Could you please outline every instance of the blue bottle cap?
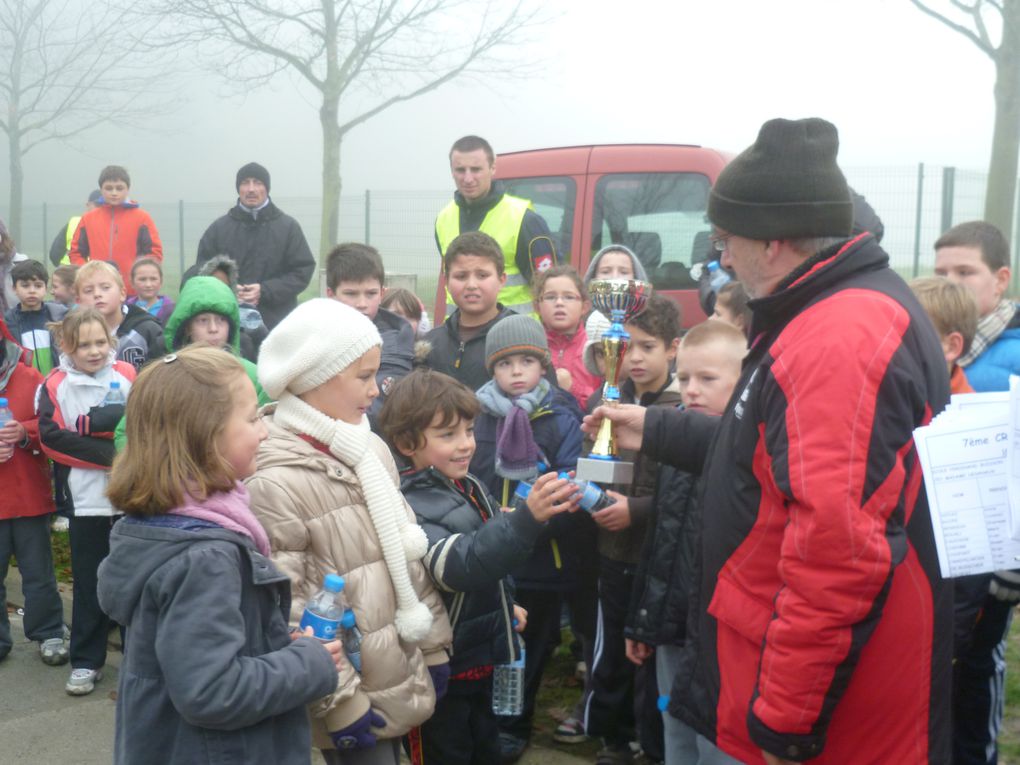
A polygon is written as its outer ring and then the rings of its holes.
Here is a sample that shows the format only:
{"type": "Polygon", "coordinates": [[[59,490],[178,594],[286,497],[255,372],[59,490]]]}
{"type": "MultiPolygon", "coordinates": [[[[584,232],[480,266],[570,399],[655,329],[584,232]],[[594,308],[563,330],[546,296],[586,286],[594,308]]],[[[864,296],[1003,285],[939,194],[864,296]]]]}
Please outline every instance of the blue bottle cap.
{"type": "Polygon", "coordinates": [[[330,592],[339,592],[343,590],[345,586],[345,581],[343,577],[334,573],[325,575],[323,585],[326,590],[330,592]]]}
{"type": "Polygon", "coordinates": [[[537,461],[536,465],[539,475],[546,473],[548,469],[548,465],[541,461],[537,461]]]}
{"type": "Polygon", "coordinates": [[[657,700],[657,707],[660,712],[666,712],[670,701],[670,695],[660,695],[657,700]]]}
{"type": "Polygon", "coordinates": [[[512,627],[517,627],[519,623],[519,621],[515,616],[512,620],[512,627]]]}
{"type": "Polygon", "coordinates": [[[110,385],[110,389],[117,390],[121,389],[120,388],[120,382],[118,381],[111,381],[110,385]]]}
{"type": "Polygon", "coordinates": [[[346,609],[341,619],[341,626],[346,629],[350,629],[356,626],[356,618],[352,609],[346,609]]]}
{"type": "Polygon", "coordinates": [[[8,399],[6,398],[0,398],[0,408],[7,408],[8,406],[8,399]]]}
{"type": "Polygon", "coordinates": [[[720,263],[716,260],[712,260],[707,264],[707,268],[710,273],[714,273],[716,271],[720,269],[720,263]]]}

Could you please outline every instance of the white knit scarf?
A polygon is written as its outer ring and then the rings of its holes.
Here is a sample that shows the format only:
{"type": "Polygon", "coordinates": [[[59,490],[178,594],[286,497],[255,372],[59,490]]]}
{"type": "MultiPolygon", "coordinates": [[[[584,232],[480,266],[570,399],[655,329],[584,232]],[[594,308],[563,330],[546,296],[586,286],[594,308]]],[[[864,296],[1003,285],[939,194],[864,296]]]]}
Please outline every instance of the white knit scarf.
{"type": "Polygon", "coordinates": [[[430,609],[419,600],[410,580],[407,562],[421,559],[427,551],[427,538],[420,527],[409,520],[403,500],[393,480],[369,444],[373,437],[366,417],[360,424],[354,425],[330,418],[288,391],[279,398],[273,421],[289,430],[309,436],[326,445],[332,455],[355,471],[380,544],[397,600],[395,624],[398,633],[404,641],[417,642],[426,636],[432,626],[433,618],[430,609]]]}

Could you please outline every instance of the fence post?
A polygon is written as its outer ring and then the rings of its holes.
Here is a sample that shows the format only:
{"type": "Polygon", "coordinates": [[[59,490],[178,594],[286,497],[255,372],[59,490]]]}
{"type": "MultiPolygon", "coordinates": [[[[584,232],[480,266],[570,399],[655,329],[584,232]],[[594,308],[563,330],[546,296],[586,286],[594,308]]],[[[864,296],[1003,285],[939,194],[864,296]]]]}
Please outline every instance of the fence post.
{"type": "Polygon", "coordinates": [[[46,202],[44,202],[42,208],[42,233],[43,241],[42,250],[43,256],[39,259],[45,263],[49,243],[47,240],[48,228],[48,206],[46,202]]]}
{"type": "Polygon", "coordinates": [[[184,204],[182,198],[178,204],[178,223],[179,245],[180,273],[182,278],[185,270],[185,255],[184,232],[184,204]]]}
{"type": "Polygon", "coordinates": [[[918,164],[917,185],[917,190],[914,240],[914,257],[912,273],[912,278],[916,278],[919,273],[920,251],[920,242],[922,218],[923,193],[924,171],[924,162],[918,164]]]}
{"type": "Polygon", "coordinates": [[[371,213],[371,201],[370,190],[366,189],[365,191],[364,208],[364,244],[370,244],[371,213]]]}
{"type": "Polygon", "coordinates": [[[940,233],[946,231],[953,226],[952,222],[955,193],[955,167],[944,167],[942,175],[942,195],[941,224],[940,233]]]}

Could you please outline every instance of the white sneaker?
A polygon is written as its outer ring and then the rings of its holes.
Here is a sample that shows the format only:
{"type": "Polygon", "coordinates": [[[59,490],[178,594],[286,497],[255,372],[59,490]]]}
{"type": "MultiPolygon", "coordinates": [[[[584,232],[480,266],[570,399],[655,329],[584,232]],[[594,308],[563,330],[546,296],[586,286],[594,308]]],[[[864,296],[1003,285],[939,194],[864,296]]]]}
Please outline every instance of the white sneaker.
{"type": "Polygon", "coordinates": [[[94,689],[95,683],[102,679],[102,674],[101,670],[95,670],[79,668],[72,670],[65,689],[68,694],[78,696],[90,694],[94,689]]]}
{"type": "Polygon", "coordinates": [[[63,638],[52,638],[40,642],[39,647],[40,656],[43,662],[48,665],[55,666],[61,665],[67,663],[69,656],[67,647],[63,638]]]}
{"type": "Polygon", "coordinates": [[[51,525],[52,531],[63,532],[67,532],[69,529],[69,519],[64,516],[56,515],[53,520],[51,525]]]}

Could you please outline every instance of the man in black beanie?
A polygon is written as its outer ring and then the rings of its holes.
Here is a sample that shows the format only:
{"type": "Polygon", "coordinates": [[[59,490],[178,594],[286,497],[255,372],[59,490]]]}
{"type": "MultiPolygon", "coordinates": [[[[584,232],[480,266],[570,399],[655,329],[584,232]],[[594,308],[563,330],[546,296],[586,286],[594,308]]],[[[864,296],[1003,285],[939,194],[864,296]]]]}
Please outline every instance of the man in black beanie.
{"type": "Polygon", "coordinates": [[[949,763],[952,592],[940,573],[912,432],[945,407],[950,392],[940,344],[928,319],[870,232],[851,236],[854,206],[837,162],[838,138],[834,125],[819,119],[765,122],[754,145],[735,158],[717,179],[708,207],[716,248],[752,296],[752,345],[730,406],[720,419],[666,408],[601,407],[584,424],[589,433],[605,416],[617,422],[617,444],[703,476],[699,593],[693,598],[684,653],[670,695],[669,711],[723,751],[701,761],[760,763],[949,763]]]}
{"type": "Polygon", "coordinates": [[[238,195],[237,204],[226,214],[212,223],[201,238],[195,266],[187,273],[192,276],[203,263],[218,255],[228,255],[237,263],[238,271],[237,295],[240,303],[257,308],[266,326],[270,330],[296,306],[296,298],[308,285],[315,270],[315,260],[298,222],[278,209],[269,197],[270,175],[265,167],[255,162],[248,162],[237,171],[235,185],[238,195]]]}

